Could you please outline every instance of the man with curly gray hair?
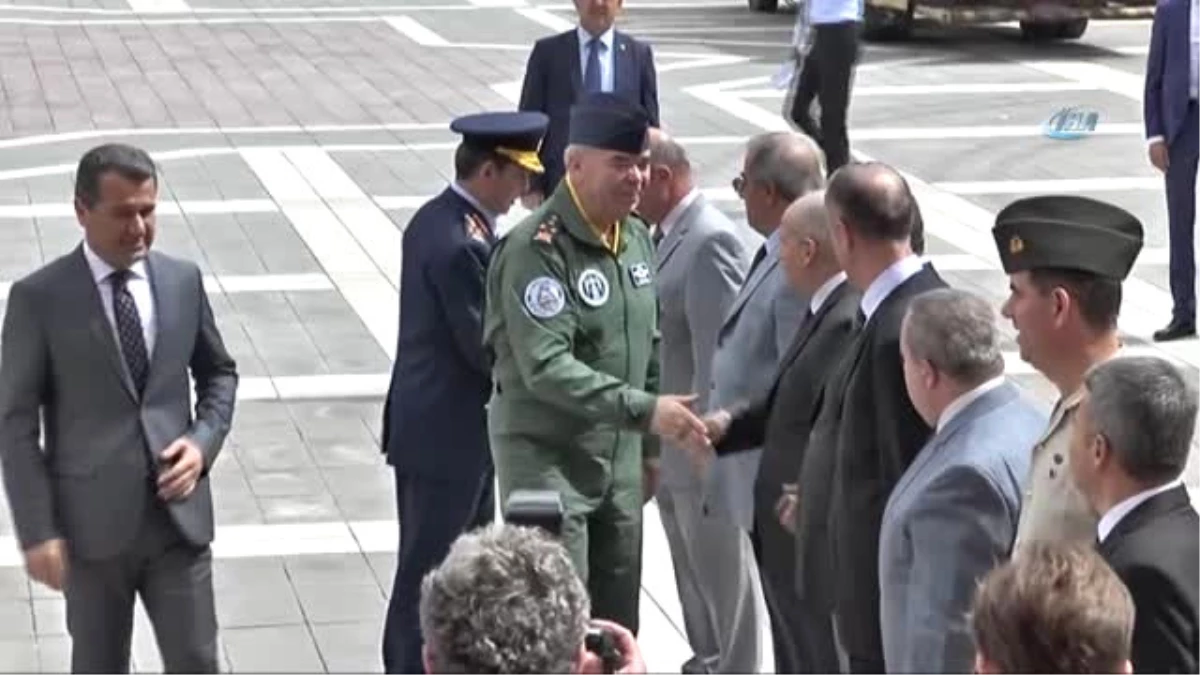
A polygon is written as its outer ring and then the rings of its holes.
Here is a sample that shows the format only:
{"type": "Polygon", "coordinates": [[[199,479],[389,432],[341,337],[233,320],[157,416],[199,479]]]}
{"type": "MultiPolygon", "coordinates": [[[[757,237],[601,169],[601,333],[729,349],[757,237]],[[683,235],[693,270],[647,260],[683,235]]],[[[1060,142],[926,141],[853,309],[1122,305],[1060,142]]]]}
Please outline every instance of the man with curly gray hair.
{"type": "Polygon", "coordinates": [[[419,611],[421,629],[425,640],[423,656],[427,673],[541,673],[600,672],[599,657],[586,650],[585,639],[590,624],[600,624],[614,639],[623,657],[620,672],[646,672],[632,633],[610,622],[590,622],[590,598],[564,547],[538,529],[500,523],[462,535],[451,548],[443,563],[423,579],[419,611]]]}

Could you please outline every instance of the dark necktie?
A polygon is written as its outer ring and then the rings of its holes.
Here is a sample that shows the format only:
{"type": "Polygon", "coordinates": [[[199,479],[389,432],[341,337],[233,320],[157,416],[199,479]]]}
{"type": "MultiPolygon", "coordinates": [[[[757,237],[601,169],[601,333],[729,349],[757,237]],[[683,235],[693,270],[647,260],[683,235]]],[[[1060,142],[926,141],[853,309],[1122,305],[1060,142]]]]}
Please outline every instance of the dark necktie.
{"type": "Polygon", "coordinates": [[[149,359],[140,316],[134,299],[127,286],[128,280],[132,273],[128,270],[116,270],[110,276],[115,320],[121,351],[137,392],[143,392],[149,368],[149,359]]]}
{"type": "Polygon", "coordinates": [[[755,271],[765,258],[766,257],[767,247],[766,243],[764,242],[757,251],[753,259],[752,263],[746,276],[746,279],[750,279],[753,275],[755,271]]]}
{"type": "Polygon", "coordinates": [[[599,38],[592,38],[587,45],[587,56],[584,75],[584,88],[587,93],[596,93],[602,91],[601,75],[599,54],[600,50],[603,46],[599,38]]]}
{"type": "Polygon", "coordinates": [[[860,330],[865,326],[867,319],[864,310],[860,307],[857,312],[855,320],[855,329],[860,330]]]}
{"type": "Polygon", "coordinates": [[[656,226],[652,235],[652,240],[655,247],[657,248],[661,242],[664,237],[664,234],[661,226],[656,226]]]}

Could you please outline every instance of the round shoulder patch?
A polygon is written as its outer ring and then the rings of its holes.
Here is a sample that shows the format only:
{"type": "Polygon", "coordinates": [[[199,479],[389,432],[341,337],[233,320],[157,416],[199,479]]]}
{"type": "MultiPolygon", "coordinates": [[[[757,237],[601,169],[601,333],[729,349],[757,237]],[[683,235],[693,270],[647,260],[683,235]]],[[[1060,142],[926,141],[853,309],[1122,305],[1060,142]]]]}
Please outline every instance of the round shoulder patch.
{"type": "Polygon", "coordinates": [[[562,312],[566,304],[566,295],[562,284],[556,279],[545,276],[534,278],[526,287],[524,293],[524,307],[534,316],[541,319],[552,318],[562,312]]]}
{"type": "Polygon", "coordinates": [[[577,281],[577,290],[582,300],[591,307],[599,307],[605,304],[609,298],[610,288],[607,278],[598,270],[594,268],[588,268],[581,273],[577,281]]]}

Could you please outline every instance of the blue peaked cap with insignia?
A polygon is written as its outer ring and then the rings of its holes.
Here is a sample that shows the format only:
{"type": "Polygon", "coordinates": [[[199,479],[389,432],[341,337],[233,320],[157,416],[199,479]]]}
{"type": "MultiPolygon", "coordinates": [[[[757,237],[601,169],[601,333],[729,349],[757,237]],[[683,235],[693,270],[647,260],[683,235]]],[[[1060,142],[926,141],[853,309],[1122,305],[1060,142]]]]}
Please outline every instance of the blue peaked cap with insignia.
{"type": "Polygon", "coordinates": [[[592,93],[571,108],[569,127],[569,143],[631,154],[641,154],[646,146],[647,134],[650,124],[648,115],[642,107],[610,93],[592,93]]]}
{"type": "Polygon", "coordinates": [[[538,156],[541,143],[549,124],[549,118],[543,113],[531,111],[513,112],[506,111],[471,114],[453,120],[450,126],[451,130],[463,136],[463,142],[468,145],[494,152],[511,160],[520,166],[534,173],[543,173],[544,169],[538,156]]]}

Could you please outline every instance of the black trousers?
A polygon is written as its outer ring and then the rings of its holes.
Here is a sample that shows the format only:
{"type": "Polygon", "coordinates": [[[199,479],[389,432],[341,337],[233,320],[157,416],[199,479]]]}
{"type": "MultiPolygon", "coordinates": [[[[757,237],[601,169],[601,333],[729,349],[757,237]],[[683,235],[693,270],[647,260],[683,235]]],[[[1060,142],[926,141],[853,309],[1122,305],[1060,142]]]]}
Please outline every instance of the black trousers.
{"type": "Polygon", "coordinates": [[[462,533],[491,523],[494,518],[494,472],[489,471],[481,478],[466,480],[448,480],[395,472],[396,496],[400,530],[399,551],[394,581],[385,622],[383,640],[383,657],[385,673],[424,673],[421,655],[423,641],[419,624],[420,584],[425,575],[443,561],[453,543],[462,533]]]}
{"type": "Polygon", "coordinates": [[[790,115],[797,127],[817,142],[826,155],[827,171],[831,174],[851,160],[847,129],[847,114],[854,69],[859,55],[858,35],[859,27],[856,21],[833,23],[812,26],[813,40],[811,47],[802,64],[790,115]],[[814,99],[819,103],[820,113],[819,124],[814,118],[811,110],[814,99]]]}

